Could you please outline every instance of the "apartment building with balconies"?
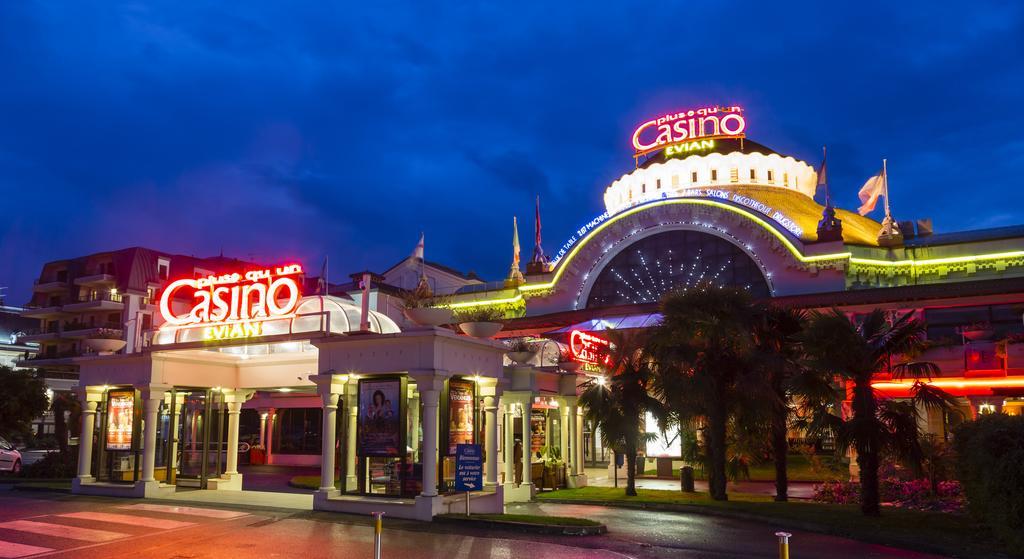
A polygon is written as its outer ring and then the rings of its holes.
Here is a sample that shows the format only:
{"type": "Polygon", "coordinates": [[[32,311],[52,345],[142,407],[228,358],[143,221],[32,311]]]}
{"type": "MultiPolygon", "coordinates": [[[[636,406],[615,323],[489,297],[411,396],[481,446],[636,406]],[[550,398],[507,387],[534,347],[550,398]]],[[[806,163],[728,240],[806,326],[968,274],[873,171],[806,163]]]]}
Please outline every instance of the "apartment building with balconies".
{"type": "Polygon", "coordinates": [[[155,297],[170,278],[199,277],[249,265],[238,260],[219,256],[204,258],[166,253],[141,247],[134,247],[45,263],[35,283],[32,298],[21,313],[22,317],[38,319],[38,328],[21,336],[20,342],[39,344],[38,354],[25,365],[73,369],[71,358],[99,352],[110,347],[109,343],[99,344],[96,340],[119,340],[123,342],[117,352],[131,353],[140,350],[144,332],[152,329],[157,310],[155,297]]]}

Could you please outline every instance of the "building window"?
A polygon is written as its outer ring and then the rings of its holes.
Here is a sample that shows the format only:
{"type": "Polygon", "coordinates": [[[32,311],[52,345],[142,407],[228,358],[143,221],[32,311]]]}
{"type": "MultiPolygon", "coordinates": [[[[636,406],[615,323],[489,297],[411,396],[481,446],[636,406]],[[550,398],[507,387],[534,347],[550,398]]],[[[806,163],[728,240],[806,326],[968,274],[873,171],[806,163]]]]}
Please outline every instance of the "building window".
{"type": "Polygon", "coordinates": [[[656,182],[656,189],[661,189],[661,179],[657,179],[656,182]]]}
{"type": "Polygon", "coordinates": [[[162,258],[158,260],[157,269],[157,274],[160,280],[165,280],[169,279],[169,260],[163,259],[162,258]]]}
{"type": "Polygon", "coordinates": [[[321,454],[322,408],[286,408],[277,410],[276,431],[273,442],[273,452],[281,454],[321,454]]]}
{"type": "Polygon", "coordinates": [[[691,181],[692,183],[696,183],[698,180],[698,173],[695,171],[694,170],[691,174],[691,181]]]}
{"type": "Polygon", "coordinates": [[[646,193],[646,185],[644,182],[641,186],[641,193],[644,194],[646,193]]]}
{"type": "Polygon", "coordinates": [[[56,272],[56,281],[59,282],[67,282],[68,276],[68,271],[66,270],[61,270],[56,272]]]}
{"type": "Polygon", "coordinates": [[[711,172],[711,182],[717,182],[718,178],[717,173],[717,169],[712,169],[711,172]]]}
{"type": "Polygon", "coordinates": [[[672,186],[674,186],[674,187],[679,185],[679,179],[678,175],[673,175],[672,178],[672,186]]]}
{"type": "Polygon", "coordinates": [[[730,182],[735,183],[739,182],[738,181],[738,169],[734,167],[733,166],[730,170],[730,182]]]}
{"type": "Polygon", "coordinates": [[[99,274],[109,275],[113,275],[114,271],[113,262],[105,262],[100,264],[99,269],[99,274]]]}
{"type": "Polygon", "coordinates": [[[768,171],[767,169],[767,181],[770,183],[774,182],[774,175],[773,170],[769,169],[768,171]]]}
{"type": "Polygon", "coordinates": [[[784,186],[789,186],[788,173],[784,173],[783,176],[783,180],[784,186]]]}
{"type": "Polygon", "coordinates": [[[749,176],[750,180],[756,182],[757,178],[756,177],[756,170],[754,169],[750,169],[749,176]]]}

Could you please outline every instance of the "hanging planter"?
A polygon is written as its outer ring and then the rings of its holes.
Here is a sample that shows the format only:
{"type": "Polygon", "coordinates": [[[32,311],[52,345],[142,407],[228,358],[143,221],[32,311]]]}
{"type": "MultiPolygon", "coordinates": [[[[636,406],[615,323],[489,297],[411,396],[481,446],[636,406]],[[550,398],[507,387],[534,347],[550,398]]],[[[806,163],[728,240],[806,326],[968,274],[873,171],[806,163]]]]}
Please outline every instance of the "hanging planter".
{"type": "Polygon", "coordinates": [[[418,308],[406,308],[404,312],[405,316],[412,322],[418,325],[434,327],[452,323],[454,314],[451,309],[435,307],[420,307],[418,308]]]}
{"type": "Polygon", "coordinates": [[[122,337],[122,333],[120,330],[106,329],[99,329],[98,331],[86,338],[83,342],[86,347],[101,355],[110,355],[124,348],[127,342],[122,337]]]}
{"type": "Polygon", "coordinates": [[[484,339],[488,338],[492,338],[503,329],[503,324],[499,322],[471,321],[469,322],[460,322],[459,327],[463,332],[472,337],[484,339]]]}

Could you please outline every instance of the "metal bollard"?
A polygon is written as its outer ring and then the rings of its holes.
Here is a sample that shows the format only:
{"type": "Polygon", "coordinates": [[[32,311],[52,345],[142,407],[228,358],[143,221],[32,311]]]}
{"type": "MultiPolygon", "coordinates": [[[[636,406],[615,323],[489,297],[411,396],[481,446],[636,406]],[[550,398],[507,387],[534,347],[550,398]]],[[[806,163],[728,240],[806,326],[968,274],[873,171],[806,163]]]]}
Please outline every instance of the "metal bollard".
{"type": "Polygon", "coordinates": [[[776,532],[775,534],[779,539],[778,543],[779,547],[779,559],[789,559],[789,538],[793,535],[786,532],[776,532]]]}
{"type": "Polygon", "coordinates": [[[375,518],[374,537],[374,559],[381,559],[382,522],[382,518],[385,513],[383,512],[371,512],[371,515],[375,518]]]}

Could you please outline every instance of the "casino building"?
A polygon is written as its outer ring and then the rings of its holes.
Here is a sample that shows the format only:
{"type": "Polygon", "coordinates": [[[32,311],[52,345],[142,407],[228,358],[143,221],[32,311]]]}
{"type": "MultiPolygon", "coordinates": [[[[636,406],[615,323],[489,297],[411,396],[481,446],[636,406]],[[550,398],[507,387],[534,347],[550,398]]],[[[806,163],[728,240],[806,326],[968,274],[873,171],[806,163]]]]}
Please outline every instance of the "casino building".
{"type": "MultiPolygon", "coordinates": [[[[964,416],[995,412],[1022,413],[1024,402],[1024,226],[933,235],[929,222],[879,221],[814,200],[820,177],[814,166],[746,138],[747,119],[740,107],[710,107],[658,117],[640,125],[632,137],[635,164],[603,191],[604,211],[580,227],[549,259],[538,235],[531,260],[520,271],[517,256],[507,278],[489,283],[414,255],[381,272],[356,272],[349,283],[333,285],[308,276],[301,264],[201,259],[135,248],[46,264],[25,315],[45,320],[37,365],[77,370],[83,413],[77,492],[162,497],[185,486],[238,492],[244,486],[238,462],[320,467],[322,482],[312,504],[317,509],[356,512],[385,509],[392,516],[424,519],[465,506],[462,491],[471,486],[473,510],[499,512],[506,502],[529,499],[540,486],[585,486],[586,468],[608,460],[577,402],[577,390],[588,374],[561,359],[560,343],[585,362],[606,329],[648,328],[658,322],[657,303],[663,294],[705,281],[747,289],[756,297],[807,309],[839,308],[853,316],[875,308],[914,312],[927,322],[931,349],[922,357],[940,365],[941,376],[929,380],[957,396],[964,416]],[[453,325],[477,310],[496,310],[505,317],[499,338],[529,338],[539,351],[513,354],[475,325],[453,325]],[[456,460],[464,444],[479,444],[479,454],[456,460]],[[403,312],[410,290],[422,297],[403,312]]],[[[922,428],[944,436],[957,418],[922,410],[922,428]]],[[[906,396],[913,381],[878,377],[875,388],[892,397],[906,396]]],[[[649,457],[671,452],[648,447],[649,457]]]]}

